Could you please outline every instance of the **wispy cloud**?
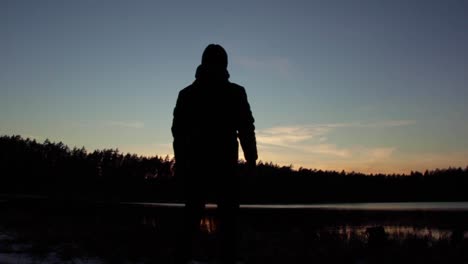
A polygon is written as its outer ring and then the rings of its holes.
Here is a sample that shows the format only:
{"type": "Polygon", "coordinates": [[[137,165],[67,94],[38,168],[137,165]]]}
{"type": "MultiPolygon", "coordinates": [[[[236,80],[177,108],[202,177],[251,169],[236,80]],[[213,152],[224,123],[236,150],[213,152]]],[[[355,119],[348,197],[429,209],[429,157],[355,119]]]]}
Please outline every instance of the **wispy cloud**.
{"type": "Polygon", "coordinates": [[[315,144],[298,146],[298,149],[308,153],[325,155],[329,155],[344,158],[350,157],[352,154],[351,150],[346,148],[339,148],[337,145],[333,144],[325,144],[321,143],[319,144],[315,144]]]}
{"type": "Polygon", "coordinates": [[[140,121],[79,121],[77,122],[70,122],[70,126],[81,127],[107,128],[111,127],[116,128],[120,128],[139,129],[144,128],[144,123],[140,121]]]}
{"type": "Polygon", "coordinates": [[[338,123],[330,123],[311,125],[310,126],[318,127],[337,128],[351,127],[374,128],[375,128],[398,127],[411,125],[416,123],[415,122],[414,120],[379,120],[381,121],[371,122],[360,122],[338,123]]]}
{"type": "Polygon", "coordinates": [[[278,126],[257,131],[257,139],[260,150],[260,155],[265,152],[265,158],[283,156],[282,160],[289,164],[304,164],[306,159],[310,159],[316,162],[323,161],[329,162],[333,159],[336,163],[343,162],[345,164],[355,162],[360,162],[369,166],[374,163],[384,162],[392,157],[397,149],[397,146],[385,146],[367,147],[358,145],[348,146],[341,146],[330,139],[331,133],[337,130],[352,128],[359,128],[366,129],[400,127],[414,124],[415,122],[411,120],[386,120],[388,121],[368,122],[330,123],[292,126],[278,126]],[[283,157],[289,157],[287,160],[283,157]],[[277,154],[282,152],[282,155],[277,154]]]}
{"type": "Polygon", "coordinates": [[[366,156],[368,156],[373,160],[380,160],[389,158],[395,151],[396,149],[396,147],[379,147],[381,148],[376,148],[368,149],[367,152],[368,152],[366,156]]]}
{"type": "Polygon", "coordinates": [[[411,125],[417,123],[413,120],[386,120],[384,121],[373,122],[367,123],[353,123],[355,126],[360,127],[376,127],[374,128],[383,127],[398,127],[411,125]]]}
{"type": "Polygon", "coordinates": [[[275,127],[263,130],[257,131],[257,140],[260,145],[266,147],[273,147],[287,149],[302,153],[309,153],[330,155],[344,157],[349,155],[349,151],[345,149],[339,149],[336,145],[327,143],[327,139],[326,135],[330,132],[332,128],[328,126],[316,125],[318,126],[291,126],[275,127]]]}
{"type": "Polygon", "coordinates": [[[331,131],[341,128],[374,128],[397,127],[410,125],[416,123],[411,120],[389,120],[385,121],[363,123],[359,122],[343,123],[330,123],[306,125],[288,126],[278,126],[257,131],[257,140],[260,144],[264,144],[285,147],[292,147],[294,144],[303,143],[307,141],[316,141],[323,144],[329,140],[327,136],[331,131]]]}
{"type": "Polygon", "coordinates": [[[140,121],[109,121],[103,124],[106,126],[116,127],[125,128],[132,128],[137,129],[144,128],[144,123],[140,121]]]}
{"type": "Polygon", "coordinates": [[[320,126],[282,126],[280,127],[274,127],[263,130],[257,131],[257,140],[259,143],[279,146],[283,146],[287,147],[291,145],[322,136],[326,135],[331,128],[320,126]]]}

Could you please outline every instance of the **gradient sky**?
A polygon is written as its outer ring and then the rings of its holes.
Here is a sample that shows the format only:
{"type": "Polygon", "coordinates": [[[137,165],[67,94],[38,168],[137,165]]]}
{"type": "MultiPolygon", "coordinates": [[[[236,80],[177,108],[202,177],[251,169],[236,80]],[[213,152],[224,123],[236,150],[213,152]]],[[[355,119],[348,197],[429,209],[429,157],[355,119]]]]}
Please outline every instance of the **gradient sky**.
{"type": "Polygon", "coordinates": [[[439,0],[273,1],[120,1],[68,0],[46,1],[0,0],[0,135],[18,134],[42,140],[62,141],[69,146],[84,146],[89,150],[109,148],[146,155],[172,155],[170,125],[178,91],[192,82],[204,48],[211,43],[221,44],[228,51],[230,79],[246,88],[256,123],[260,159],[283,165],[322,169],[390,173],[468,165],[468,0],[439,0]]]}

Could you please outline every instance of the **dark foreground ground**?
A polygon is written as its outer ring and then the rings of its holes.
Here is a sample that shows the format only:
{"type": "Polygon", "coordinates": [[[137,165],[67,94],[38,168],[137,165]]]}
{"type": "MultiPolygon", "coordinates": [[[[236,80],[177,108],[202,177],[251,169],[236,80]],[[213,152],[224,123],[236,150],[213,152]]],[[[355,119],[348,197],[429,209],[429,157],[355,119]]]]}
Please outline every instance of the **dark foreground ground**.
{"type": "MultiPolygon", "coordinates": [[[[468,212],[452,211],[363,211],[341,210],[295,210],[243,209],[239,218],[240,226],[238,241],[240,258],[243,263],[431,263],[468,263],[468,212]]],[[[180,208],[163,208],[147,206],[126,205],[55,203],[34,201],[12,203],[0,202],[0,264],[55,263],[171,263],[182,216],[180,208]]],[[[213,210],[208,210],[200,225],[202,232],[194,243],[196,260],[212,263],[216,252],[217,225],[213,210]]]]}

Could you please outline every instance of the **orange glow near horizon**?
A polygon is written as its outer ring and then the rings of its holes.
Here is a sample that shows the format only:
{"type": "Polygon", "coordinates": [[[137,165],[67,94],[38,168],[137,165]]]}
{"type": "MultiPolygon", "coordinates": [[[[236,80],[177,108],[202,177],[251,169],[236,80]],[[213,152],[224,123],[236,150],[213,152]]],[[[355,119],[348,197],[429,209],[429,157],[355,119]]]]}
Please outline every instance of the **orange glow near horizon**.
{"type": "Polygon", "coordinates": [[[216,232],[217,228],[216,220],[212,217],[206,216],[200,220],[200,230],[203,232],[210,234],[216,232]]]}

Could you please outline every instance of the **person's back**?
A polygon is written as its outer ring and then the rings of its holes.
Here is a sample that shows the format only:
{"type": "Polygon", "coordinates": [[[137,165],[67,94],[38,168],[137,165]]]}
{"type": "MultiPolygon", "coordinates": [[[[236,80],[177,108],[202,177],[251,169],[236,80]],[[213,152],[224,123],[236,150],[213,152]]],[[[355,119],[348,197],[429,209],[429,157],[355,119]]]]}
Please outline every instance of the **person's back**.
{"type": "Polygon", "coordinates": [[[182,160],[177,160],[178,163],[187,160],[193,161],[200,160],[210,160],[211,163],[237,163],[238,159],[238,130],[243,132],[254,140],[253,127],[253,120],[251,115],[248,111],[247,100],[245,93],[244,88],[228,81],[208,82],[197,80],[191,85],[181,91],[175,113],[173,130],[175,139],[176,158],[182,155],[182,160]],[[180,135],[181,142],[178,141],[180,135]]]}
{"type": "Polygon", "coordinates": [[[174,140],[173,144],[176,162],[176,177],[182,178],[185,188],[186,218],[185,223],[185,251],[189,250],[188,243],[196,231],[206,202],[211,198],[218,204],[220,223],[220,233],[224,251],[229,251],[228,247],[233,247],[235,226],[234,219],[238,209],[238,182],[236,171],[238,160],[238,137],[242,146],[245,158],[250,167],[255,166],[257,155],[254,127],[254,121],[244,88],[236,84],[229,82],[229,74],[227,70],[227,55],[221,46],[211,44],[205,50],[202,57],[202,64],[198,67],[194,83],[180,91],[175,109],[172,130],[174,140]]]}

